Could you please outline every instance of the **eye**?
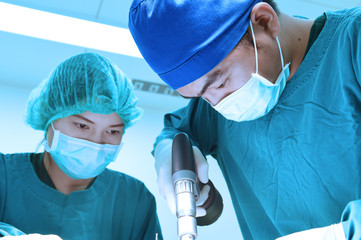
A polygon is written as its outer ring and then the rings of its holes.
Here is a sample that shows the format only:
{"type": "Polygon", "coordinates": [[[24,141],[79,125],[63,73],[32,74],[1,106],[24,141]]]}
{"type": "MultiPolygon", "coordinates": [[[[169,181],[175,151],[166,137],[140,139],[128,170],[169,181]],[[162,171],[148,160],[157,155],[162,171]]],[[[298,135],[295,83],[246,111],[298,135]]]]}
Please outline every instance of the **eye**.
{"type": "Polygon", "coordinates": [[[117,135],[121,134],[121,131],[119,130],[113,129],[111,129],[107,131],[109,134],[113,135],[117,135]]]}
{"type": "Polygon", "coordinates": [[[76,126],[81,129],[89,129],[89,128],[86,124],[80,123],[75,123],[76,126]]]}
{"type": "Polygon", "coordinates": [[[217,89],[221,89],[225,87],[226,87],[226,86],[228,82],[228,78],[220,84],[217,88],[217,89]]]}
{"type": "Polygon", "coordinates": [[[220,84],[217,88],[218,89],[222,89],[224,87],[224,83],[220,84]]]}

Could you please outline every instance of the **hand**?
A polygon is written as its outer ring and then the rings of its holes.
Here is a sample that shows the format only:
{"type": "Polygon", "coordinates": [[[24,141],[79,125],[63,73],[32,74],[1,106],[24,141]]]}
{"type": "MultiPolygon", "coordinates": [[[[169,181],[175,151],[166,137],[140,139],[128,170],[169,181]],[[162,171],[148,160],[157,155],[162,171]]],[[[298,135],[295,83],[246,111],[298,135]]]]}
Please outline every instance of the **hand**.
{"type": "Polygon", "coordinates": [[[346,240],[346,238],[343,229],[342,223],[337,223],[339,224],[334,224],[326,227],[316,228],[299,232],[294,233],[283,237],[278,238],[275,240],[303,240],[307,239],[320,240],[346,240]]]}
{"type": "Polygon", "coordinates": [[[2,238],[2,240],[62,240],[59,236],[55,235],[49,235],[33,234],[28,234],[30,235],[11,236],[7,236],[2,238]]]}
{"type": "MultiPolygon", "coordinates": [[[[158,185],[160,193],[166,200],[170,209],[173,214],[176,214],[176,202],[174,188],[172,178],[171,164],[172,156],[172,139],[165,139],[158,143],[155,152],[155,167],[157,172],[158,178],[158,185]]],[[[198,179],[203,183],[208,183],[208,164],[205,158],[201,152],[198,147],[193,146],[197,175],[198,179]]],[[[205,185],[200,192],[198,199],[196,203],[197,209],[197,217],[205,216],[206,212],[205,209],[199,207],[207,200],[210,189],[208,185],[205,185]]]]}

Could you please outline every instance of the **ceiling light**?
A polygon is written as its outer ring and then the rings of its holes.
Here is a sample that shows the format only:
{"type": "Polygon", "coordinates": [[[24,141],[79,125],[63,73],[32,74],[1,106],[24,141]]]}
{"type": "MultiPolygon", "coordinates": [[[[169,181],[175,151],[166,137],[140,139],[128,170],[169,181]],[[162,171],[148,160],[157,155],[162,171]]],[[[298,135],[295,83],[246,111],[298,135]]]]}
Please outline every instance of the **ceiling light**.
{"type": "Polygon", "coordinates": [[[140,53],[128,29],[108,25],[56,14],[5,3],[0,3],[0,31],[4,31],[27,36],[74,45],[82,47],[100,50],[135,57],[142,58],[140,53]]]}

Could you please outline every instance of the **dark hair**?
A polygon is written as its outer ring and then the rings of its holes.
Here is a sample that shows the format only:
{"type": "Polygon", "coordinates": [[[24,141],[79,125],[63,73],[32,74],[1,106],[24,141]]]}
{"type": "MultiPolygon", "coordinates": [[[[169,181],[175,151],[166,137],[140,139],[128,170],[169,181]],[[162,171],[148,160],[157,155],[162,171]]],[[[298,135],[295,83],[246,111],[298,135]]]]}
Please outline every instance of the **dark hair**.
{"type": "Polygon", "coordinates": [[[276,13],[278,16],[280,12],[278,7],[275,1],[273,0],[266,0],[262,1],[270,5],[276,13]]]}

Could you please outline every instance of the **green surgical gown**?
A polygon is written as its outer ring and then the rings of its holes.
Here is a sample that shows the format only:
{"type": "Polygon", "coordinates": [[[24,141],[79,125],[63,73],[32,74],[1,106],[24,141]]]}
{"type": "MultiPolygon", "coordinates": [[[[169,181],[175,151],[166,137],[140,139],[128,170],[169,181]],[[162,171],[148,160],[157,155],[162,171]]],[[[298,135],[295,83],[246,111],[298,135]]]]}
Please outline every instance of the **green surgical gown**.
{"type": "Polygon", "coordinates": [[[200,98],[192,99],[188,106],[165,116],[165,126],[154,145],[166,138],[173,138],[176,133],[185,132],[189,135],[194,145],[198,146],[205,155],[212,155],[217,161],[227,183],[239,224],[244,238],[264,240],[272,239],[298,231],[325,226],[345,221],[344,227],[345,235],[348,239],[360,239],[361,224],[357,219],[361,219],[361,89],[361,8],[356,8],[326,13],[327,19],[324,26],[295,74],[289,81],[276,106],[265,116],[252,121],[238,122],[225,119],[206,102],[200,98]]]}
{"type": "Polygon", "coordinates": [[[142,182],[125,174],[107,169],[97,177],[93,184],[86,190],[73,192],[66,195],[50,187],[41,181],[37,176],[31,161],[35,154],[30,153],[0,155],[0,235],[17,235],[34,233],[47,234],[55,234],[66,240],[88,240],[113,239],[155,240],[158,233],[158,240],[163,240],[156,211],[155,199],[142,182]]]}

